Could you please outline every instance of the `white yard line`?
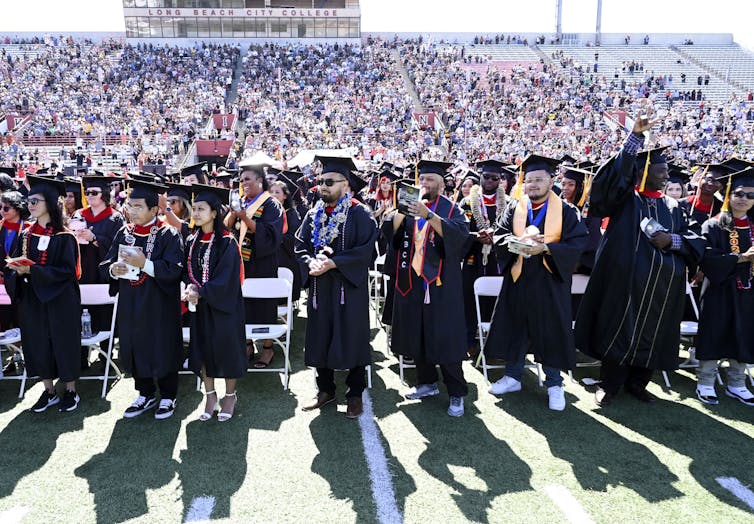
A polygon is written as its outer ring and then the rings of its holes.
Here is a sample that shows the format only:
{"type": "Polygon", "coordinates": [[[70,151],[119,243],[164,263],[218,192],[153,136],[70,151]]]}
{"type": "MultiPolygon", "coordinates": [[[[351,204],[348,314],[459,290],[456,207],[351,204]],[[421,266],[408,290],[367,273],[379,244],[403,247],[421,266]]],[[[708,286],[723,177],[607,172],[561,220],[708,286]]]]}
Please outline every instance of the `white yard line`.
{"type": "Polygon", "coordinates": [[[22,506],[17,506],[5,511],[0,512],[0,522],[4,524],[20,524],[24,516],[29,512],[31,508],[26,507],[22,506]]]}
{"type": "Polygon", "coordinates": [[[737,478],[731,477],[717,477],[715,480],[724,488],[729,491],[753,510],[754,510],[754,492],[748,487],[742,484],[737,478]]]}
{"type": "Polygon", "coordinates": [[[216,503],[215,497],[209,496],[205,496],[201,497],[197,497],[192,500],[188,513],[184,522],[205,522],[209,520],[216,503]]]}
{"type": "Polygon", "coordinates": [[[391,476],[388,467],[385,451],[380,438],[380,431],[374,419],[371,399],[366,389],[363,394],[363,414],[358,418],[361,432],[364,451],[369,469],[372,493],[373,498],[377,507],[377,517],[380,524],[399,524],[403,522],[403,517],[397,506],[391,476]]]}
{"type": "Polygon", "coordinates": [[[550,498],[560,509],[565,515],[568,521],[573,524],[594,524],[594,521],[581,505],[564,486],[554,484],[543,487],[545,492],[550,498]]]}

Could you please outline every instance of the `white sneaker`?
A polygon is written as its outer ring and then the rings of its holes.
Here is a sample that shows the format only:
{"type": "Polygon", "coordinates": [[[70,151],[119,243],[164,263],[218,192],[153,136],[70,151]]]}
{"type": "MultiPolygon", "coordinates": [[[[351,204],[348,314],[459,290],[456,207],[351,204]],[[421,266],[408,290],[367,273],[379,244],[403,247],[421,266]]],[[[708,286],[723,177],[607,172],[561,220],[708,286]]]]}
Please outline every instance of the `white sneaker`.
{"type": "Polygon", "coordinates": [[[414,400],[437,395],[439,394],[439,389],[436,383],[431,384],[420,384],[413,388],[409,393],[405,394],[405,398],[410,400],[414,400]]]}
{"type": "Polygon", "coordinates": [[[725,391],[727,396],[738,400],[742,403],[748,406],[754,406],[754,395],[745,386],[736,388],[728,386],[725,391]]]}
{"type": "Polygon", "coordinates": [[[449,416],[454,417],[460,417],[464,415],[464,398],[451,396],[449,406],[447,412],[449,416]]]}
{"type": "Polygon", "coordinates": [[[154,417],[159,420],[166,419],[172,416],[175,410],[176,405],[176,401],[172,399],[160,399],[159,406],[155,413],[154,417]]]}
{"type": "Polygon", "coordinates": [[[563,411],[566,406],[566,402],[564,392],[564,388],[561,386],[552,386],[548,387],[549,405],[549,409],[557,411],[563,411]]]}
{"type": "Polygon", "coordinates": [[[521,382],[512,378],[507,376],[503,376],[502,378],[491,385],[489,389],[489,392],[494,395],[500,395],[512,392],[517,392],[521,390],[521,382]]]}
{"type": "Polygon", "coordinates": [[[702,403],[710,405],[717,405],[719,402],[714,386],[710,386],[698,385],[696,389],[696,393],[697,397],[702,403]]]}

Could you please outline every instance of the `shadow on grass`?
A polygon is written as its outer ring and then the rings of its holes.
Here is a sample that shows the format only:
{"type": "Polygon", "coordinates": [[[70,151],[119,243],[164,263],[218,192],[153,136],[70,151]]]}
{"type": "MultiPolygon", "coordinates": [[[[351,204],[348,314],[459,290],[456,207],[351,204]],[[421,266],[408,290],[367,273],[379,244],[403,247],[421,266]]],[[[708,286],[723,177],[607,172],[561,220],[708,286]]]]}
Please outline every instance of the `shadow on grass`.
{"type": "Polygon", "coordinates": [[[658,502],[679,497],[684,495],[671,485],[679,479],[644,445],[633,442],[571,405],[577,398],[567,393],[568,407],[561,413],[548,410],[546,394],[540,395],[542,399],[541,405],[533,406],[531,400],[523,397],[533,395],[539,388],[533,381],[525,390],[519,393],[503,396],[497,404],[507,413],[539,433],[546,438],[552,455],[571,464],[574,475],[583,489],[603,492],[607,491],[608,486],[621,486],[631,490],[649,502],[658,502]]]}
{"type": "Polygon", "coordinates": [[[493,500],[503,494],[527,491],[532,489],[530,482],[532,472],[526,462],[519,458],[505,442],[495,437],[480,418],[480,412],[472,403],[477,396],[476,384],[469,383],[469,394],[466,398],[466,412],[463,418],[453,419],[446,414],[448,398],[444,391],[441,395],[400,407],[402,411],[427,441],[427,448],[419,457],[419,465],[429,474],[449,487],[456,505],[468,520],[476,522],[489,522],[489,512],[493,500]],[[450,466],[471,468],[487,489],[476,489],[459,482],[450,466]]]}
{"type": "Polygon", "coordinates": [[[86,479],[93,495],[98,523],[121,522],[147,514],[148,510],[146,491],[160,488],[173,480],[178,469],[178,463],[172,456],[183,419],[195,408],[198,397],[195,391],[188,391],[189,388],[180,388],[175,415],[165,420],[155,420],[153,412],[148,412],[134,419],[121,419],[116,422],[106,449],[75,470],[76,476],[86,479]]]}
{"type": "MultiPolygon", "coordinates": [[[[0,499],[11,495],[20,480],[45,466],[57,446],[57,440],[61,435],[82,429],[85,418],[99,415],[109,409],[110,403],[98,397],[99,388],[78,384],[78,390],[82,400],[77,410],[69,413],[58,412],[57,406],[53,406],[43,413],[39,414],[26,410],[18,414],[0,433],[0,450],[2,450],[2,467],[0,467],[0,499]]],[[[42,393],[40,388],[32,393],[35,397],[42,393]]]]}
{"type": "MultiPolygon", "coordinates": [[[[600,412],[611,420],[641,434],[647,438],[692,459],[688,471],[700,485],[724,503],[751,513],[752,509],[718,484],[715,479],[719,477],[735,477],[743,484],[749,486],[754,483],[754,471],[752,467],[751,453],[754,448],[754,438],[750,435],[719,422],[698,409],[674,402],[659,400],[653,405],[647,406],[639,404],[637,409],[627,410],[610,409],[600,412]]],[[[721,397],[721,403],[727,401],[736,402],[726,397],[721,397]]],[[[625,398],[626,403],[637,404],[630,398],[625,398]]]]}

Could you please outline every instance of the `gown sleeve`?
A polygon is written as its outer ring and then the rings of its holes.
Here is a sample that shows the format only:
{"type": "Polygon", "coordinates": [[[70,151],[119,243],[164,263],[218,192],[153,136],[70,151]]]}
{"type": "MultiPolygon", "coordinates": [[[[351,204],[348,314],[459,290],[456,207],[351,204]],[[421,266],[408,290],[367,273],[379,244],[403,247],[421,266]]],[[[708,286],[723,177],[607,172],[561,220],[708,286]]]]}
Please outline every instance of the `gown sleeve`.
{"type": "Polygon", "coordinates": [[[97,230],[98,253],[99,260],[102,260],[106,258],[115,237],[124,224],[124,218],[118,213],[114,213],[109,220],[103,221],[105,225],[97,230]]]}
{"type": "Polygon", "coordinates": [[[454,260],[460,261],[464,256],[468,249],[467,242],[470,236],[469,231],[469,222],[465,215],[458,206],[453,204],[451,213],[449,217],[440,217],[442,224],[442,238],[436,237],[436,243],[443,259],[454,260]]]}
{"type": "Polygon", "coordinates": [[[309,278],[309,264],[314,256],[313,246],[311,242],[311,230],[312,212],[310,211],[305,216],[302,224],[296,232],[295,239],[294,254],[299,264],[302,278],[302,286],[307,286],[309,278]]]}
{"type": "Polygon", "coordinates": [[[237,305],[234,301],[228,299],[237,296],[237,289],[240,285],[241,257],[235,237],[227,236],[220,241],[220,255],[214,268],[212,276],[198,291],[201,298],[212,308],[224,312],[229,313],[236,309],[237,305]]]}
{"type": "Polygon", "coordinates": [[[180,236],[180,232],[174,228],[170,227],[165,227],[160,237],[160,241],[165,242],[160,258],[154,259],[152,261],[154,269],[154,279],[158,286],[164,291],[168,293],[173,293],[175,283],[180,281],[183,272],[184,254],[183,243],[180,236]]]}
{"type": "Polygon", "coordinates": [[[361,278],[365,266],[369,266],[378,232],[376,223],[370,214],[364,206],[354,206],[352,219],[354,223],[350,229],[355,238],[347,239],[351,247],[333,254],[331,258],[346,281],[355,286],[361,284],[361,278]]]}
{"type": "Polygon", "coordinates": [[[580,214],[576,208],[564,202],[563,207],[563,222],[561,238],[558,242],[547,243],[550,253],[544,255],[549,267],[559,276],[562,281],[566,275],[571,275],[578,265],[582,253],[587,246],[589,240],[587,228],[580,218],[580,214]]]}
{"type": "Polygon", "coordinates": [[[633,196],[635,184],[635,163],[636,157],[625,151],[622,152],[610,159],[607,164],[600,168],[595,176],[591,187],[589,212],[591,216],[602,217],[614,216],[619,209],[633,196]]]}

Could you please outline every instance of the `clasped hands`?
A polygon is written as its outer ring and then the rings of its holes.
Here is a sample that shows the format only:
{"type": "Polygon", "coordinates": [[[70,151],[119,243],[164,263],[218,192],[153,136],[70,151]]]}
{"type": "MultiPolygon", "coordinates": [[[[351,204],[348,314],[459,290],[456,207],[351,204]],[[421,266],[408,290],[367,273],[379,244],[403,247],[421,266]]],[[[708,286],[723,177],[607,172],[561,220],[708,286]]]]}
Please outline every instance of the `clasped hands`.
{"type": "Polygon", "coordinates": [[[540,234],[526,234],[518,238],[520,242],[524,242],[528,241],[533,242],[533,245],[521,248],[521,251],[527,255],[534,256],[542,254],[549,250],[544,242],[544,235],[540,234]]]}
{"type": "Polygon", "coordinates": [[[313,258],[309,263],[309,275],[314,276],[320,276],[328,271],[337,267],[335,263],[332,259],[328,258],[313,258]]]}
{"type": "Polygon", "coordinates": [[[192,283],[187,286],[184,291],[182,296],[182,300],[194,305],[197,304],[200,297],[198,290],[195,284],[192,283]]]}

